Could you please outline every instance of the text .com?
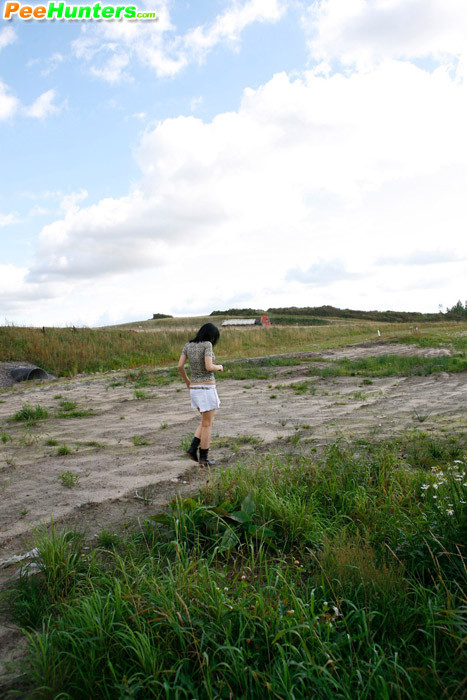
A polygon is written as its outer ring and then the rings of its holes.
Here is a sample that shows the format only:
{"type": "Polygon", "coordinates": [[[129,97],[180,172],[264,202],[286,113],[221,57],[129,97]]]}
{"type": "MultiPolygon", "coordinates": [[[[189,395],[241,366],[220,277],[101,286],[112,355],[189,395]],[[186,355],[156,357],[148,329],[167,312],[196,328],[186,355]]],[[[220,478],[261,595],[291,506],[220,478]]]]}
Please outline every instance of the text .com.
{"type": "Polygon", "coordinates": [[[9,20],[17,17],[23,20],[96,20],[131,19],[140,19],[158,21],[157,12],[139,11],[134,5],[103,5],[98,2],[91,5],[70,5],[64,2],[50,2],[46,4],[33,6],[13,1],[5,2],[3,13],[3,19],[9,20]]]}

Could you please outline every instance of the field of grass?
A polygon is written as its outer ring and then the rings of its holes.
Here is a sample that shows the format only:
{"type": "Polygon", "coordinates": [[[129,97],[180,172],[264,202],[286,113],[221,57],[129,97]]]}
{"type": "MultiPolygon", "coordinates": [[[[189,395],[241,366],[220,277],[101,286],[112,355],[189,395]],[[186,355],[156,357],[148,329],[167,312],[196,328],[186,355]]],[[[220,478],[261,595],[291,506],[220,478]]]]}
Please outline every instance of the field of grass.
{"type": "Polygon", "coordinates": [[[467,357],[465,353],[458,353],[451,356],[425,357],[414,356],[384,355],[374,356],[352,360],[345,358],[339,359],[329,363],[329,367],[321,368],[311,365],[309,371],[312,376],[363,376],[368,377],[391,376],[425,376],[436,373],[445,372],[467,372],[467,357]]]}
{"type": "MultiPolygon", "coordinates": [[[[94,372],[145,366],[167,367],[177,362],[181,349],[186,341],[206,319],[202,318],[185,319],[164,319],[147,323],[158,324],[159,329],[152,332],[137,332],[133,330],[53,328],[43,330],[34,328],[0,327],[0,361],[29,361],[58,376],[72,376],[81,372],[94,372]]],[[[330,348],[377,338],[378,323],[371,321],[354,321],[346,319],[329,325],[303,327],[285,326],[266,328],[242,328],[223,330],[215,352],[220,363],[230,359],[330,348]]],[[[410,335],[408,325],[403,323],[386,323],[382,331],[384,340],[403,338],[434,345],[453,342],[456,348],[465,347],[467,328],[466,322],[420,323],[417,338],[410,335]]],[[[145,324],[144,329],[152,327],[145,324]]]]}
{"type": "Polygon", "coordinates": [[[291,447],[286,455],[273,452],[238,463],[213,477],[209,485],[195,497],[174,501],[164,514],[156,514],[124,536],[104,530],[93,549],[86,548],[83,536],[75,532],[44,531],[37,536],[39,574],[21,577],[7,599],[16,620],[27,630],[28,646],[24,663],[23,696],[69,700],[249,698],[254,699],[344,698],[348,700],[461,698],[465,690],[466,589],[467,495],[465,440],[458,436],[438,438],[416,431],[392,442],[332,443],[320,458],[301,447],[291,447]]]}
{"type": "MultiPolygon", "coordinates": [[[[192,497],[173,501],[164,513],[155,513],[124,533],[105,530],[90,544],[79,531],[58,531],[52,526],[36,534],[38,574],[20,576],[3,598],[2,605],[28,636],[19,697],[65,700],[228,699],[235,698],[300,700],[304,698],[367,700],[460,698],[465,695],[467,491],[466,440],[462,433],[438,436],[419,429],[392,440],[365,439],[331,444],[321,453],[298,427],[269,451],[258,437],[244,434],[213,439],[215,447],[229,447],[237,462],[211,477],[207,486],[192,497]]],[[[326,349],[369,340],[415,343],[423,347],[449,347],[455,354],[424,357],[390,354],[325,362],[318,357],[309,358],[310,375],[364,377],[363,383],[372,384],[371,377],[466,371],[467,323],[419,323],[416,336],[407,324],[333,319],[329,325],[238,329],[223,331],[215,355],[225,366],[224,379],[269,379],[277,367],[299,365],[304,359],[277,357],[281,353],[326,349]]],[[[135,399],[147,399],[146,387],[167,383],[178,375],[174,367],[184,343],[203,321],[208,319],[160,319],[158,331],[139,332],[129,329],[50,329],[0,328],[0,360],[29,360],[58,375],[127,368],[126,376],[117,375],[108,387],[131,383],[135,399]]],[[[62,418],[93,416],[79,404],[58,394],[49,415],[62,418]]],[[[48,419],[40,405],[26,404],[9,418],[8,431],[19,421],[29,426],[48,419]]],[[[80,490],[79,473],[66,467],[56,476],[66,488],[80,490]]],[[[73,450],[63,442],[49,441],[66,465],[73,450]]],[[[314,393],[316,382],[310,379],[289,386],[296,393],[314,393]]],[[[135,448],[150,450],[145,434],[130,437],[135,448]]],[[[0,439],[7,446],[11,438],[5,429],[0,439]]],[[[185,449],[192,434],[182,438],[185,449]]]]}

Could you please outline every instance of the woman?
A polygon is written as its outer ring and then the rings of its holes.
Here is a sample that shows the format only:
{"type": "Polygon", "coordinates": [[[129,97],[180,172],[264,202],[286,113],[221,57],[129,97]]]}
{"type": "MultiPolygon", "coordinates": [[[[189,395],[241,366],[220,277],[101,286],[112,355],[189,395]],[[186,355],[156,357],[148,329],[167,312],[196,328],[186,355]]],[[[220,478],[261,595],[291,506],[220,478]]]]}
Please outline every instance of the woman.
{"type": "Polygon", "coordinates": [[[214,372],[223,370],[223,366],[214,364],[215,357],[213,351],[213,347],[219,339],[219,329],[211,323],[206,323],[199,330],[195,338],[185,344],[180,357],[178,368],[190,391],[191,406],[198,409],[201,414],[201,422],[196,431],[187,453],[193,461],[198,461],[201,466],[206,467],[215,463],[208,459],[208,454],[215,411],[220,405],[215,385],[214,372]],[[190,380],[187,375],[184,367],[188,358],[190,366],[190,380]]]}

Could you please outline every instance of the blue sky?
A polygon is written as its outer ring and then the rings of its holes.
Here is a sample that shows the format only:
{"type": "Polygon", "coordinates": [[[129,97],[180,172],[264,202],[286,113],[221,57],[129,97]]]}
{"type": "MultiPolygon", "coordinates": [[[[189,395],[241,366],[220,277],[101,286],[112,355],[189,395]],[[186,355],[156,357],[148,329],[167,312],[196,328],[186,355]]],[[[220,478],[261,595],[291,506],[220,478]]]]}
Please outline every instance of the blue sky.
{"type": "Polygon", "coordinates": [[[137,7],[158,12],[159,21],[60,22],[0,20],[0,322],[34,325],[101,324],[148,318],[155,312],[192,315],[234,306],[336,305],[341,307],[436,311],[465,297],[466,262],[467,108],[467,6],[463,0],[225,0],[188,2],[143,0],[137,7]]]}

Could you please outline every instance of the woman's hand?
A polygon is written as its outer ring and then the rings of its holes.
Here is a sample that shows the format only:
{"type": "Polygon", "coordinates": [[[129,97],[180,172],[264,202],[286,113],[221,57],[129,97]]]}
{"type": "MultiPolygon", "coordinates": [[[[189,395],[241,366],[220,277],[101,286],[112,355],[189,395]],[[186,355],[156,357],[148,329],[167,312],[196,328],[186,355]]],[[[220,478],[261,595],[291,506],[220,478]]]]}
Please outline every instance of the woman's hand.
{"type": "Polygon", "coordinates": [[[223,365],[219,365],[213,364],[212,357],[213,356],[207,355],[206,355],[204,359],[204,363],[206,371],[211,372],[223,371],[223,365]]]}

